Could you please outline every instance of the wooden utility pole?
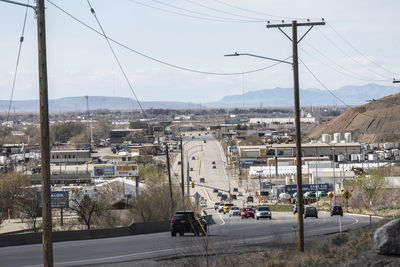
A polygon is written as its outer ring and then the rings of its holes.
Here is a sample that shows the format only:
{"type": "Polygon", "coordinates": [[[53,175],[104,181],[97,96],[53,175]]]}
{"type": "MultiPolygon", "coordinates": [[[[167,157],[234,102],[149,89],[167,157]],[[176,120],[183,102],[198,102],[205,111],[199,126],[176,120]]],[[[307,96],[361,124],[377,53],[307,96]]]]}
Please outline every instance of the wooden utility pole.
{"type": "Polygon", "coordinates": [[[172,210],[174,206],[173,199],[173,195],[172,184],[170,168],[169,152],[169,148],[167,143],[166,145],[166,158],[167,162],[168,176],[169,182],[170,194],[171,206],[172,210]]]}
{"type": "Polygon", "coordinates": [[[267,24],[266,28],[278,28],[292,43],[293,57],[293,61],[292,65],[293,69],[294,89],[294,104],[295,122],[296,144],[296,155],[297,177],[297,189],[298,221],[299,243],[299,250],[303,252],[304,250],[304,235],[303,212],[303,203],[302,180],[302,161],[301,138],[300,115],[299,81],[298,62],[298,44],[314,26],[319,25],[325,25],[325,22],[316,22],[296,23],[298,22],[293,20],[291,24],[284,24],[286,23],[270,25],[272,24],[267,24]],[[302,37],[298,41],[297,34],[297,26],[311,26],[302,37]],[[292,27],[292,36],[291,38],[281,29],[287,27],[292,27]]]}
{"type": "Polygon", "coordinates": [[[184,151],[183,142],[183,138],[181,135],[181,141],[180,139],[181,145],[181,184],[182,200],[182,206],[183,204],[182,208],[184,208],[184,177],[184,159],[183,155],[184,153],[183,149],[184,151]]]}
{"type": "Polygon", "coordinates": [[[45,18],[45,11],[44,0],[37,0],[37,22],[38,44],[39,81],[40,95],[40,109],[41,155],[42,188],[41,190],[42,196],[42,218],[43,232],[42,236],[43,242],[43,266],[53,266],[53,256],[52,233],[52,223],[51,200],[50,177],[50,147],[49,128],[48,105],[48,87],[47,70],[46,47],[45,18]]]}

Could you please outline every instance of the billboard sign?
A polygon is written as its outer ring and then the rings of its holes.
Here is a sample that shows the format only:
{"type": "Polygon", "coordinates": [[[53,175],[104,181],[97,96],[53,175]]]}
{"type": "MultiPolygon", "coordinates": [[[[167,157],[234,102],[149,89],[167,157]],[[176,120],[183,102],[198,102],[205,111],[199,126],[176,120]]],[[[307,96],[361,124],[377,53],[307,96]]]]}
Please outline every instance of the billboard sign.
{"type": "Polygon", "coordinates": [[[276,156],[279,157],[292,157],[293,155],[293,149],[291,148],[277,148],[276,151],[276,156]]]}
{"type": "Polygon", "coordinates": [[[155,137],[159,137],[164,136],[164,127],[162,126],[154,126],[153,129],[153,136],[155,137]]]}
{"type": "MultiPolygon", "coordinates": [[[[55,191],[51,192],[51,207],[54,208],[67,208],[69,207],[68,192],[66,191],[55,191]]],[[[38,192],[37,196],[38,206],[40,208],[42,208],[41,193],[42,192],[38,192]]]]}
{"type": "Polygon", "coordinates": [[[138,165],[136,164],[129,164],[125,165],[116,165],[116,173],[115,171],[116,176],[138,176],[138,165]]]}
{"type": "Polygon", "coordinates": [[[262,157],[269,157],[273,156],[272,157],[276,155],[276,149],[274,148],[261,148],[259,151],[259,156],[262,157]]]}
{"type": "MultiPolygon", "coordinates": [[[[315,184],[303,184],[302,188],[303,192],[304,193],[312,191],[312,192],[317,191],[317,185],[315,184]]],[[[297,185],[285,185],[285,192],[291,194],[292,194],[297,192],[297,185]]],[[[318,184],[318,191],[329,191],[329,187],[330,188],[329,184],[318,184]]]]}
{"type": "Polygon", "coordinates": [[[93,175],[95,177],[111,176],[115,176],[115,166],[113,165],[96,165],[92,168],[94,168],[93,175]]]}

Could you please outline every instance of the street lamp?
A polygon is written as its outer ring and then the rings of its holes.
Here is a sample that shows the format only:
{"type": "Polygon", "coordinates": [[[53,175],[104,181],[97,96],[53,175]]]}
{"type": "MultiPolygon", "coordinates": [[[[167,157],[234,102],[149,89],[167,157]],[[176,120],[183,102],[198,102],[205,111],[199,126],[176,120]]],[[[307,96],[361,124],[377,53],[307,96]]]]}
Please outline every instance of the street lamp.
{"type": "Polygon", "coordinates": [[[227,54],[223,56],[229,57],[227,56],[248,56],[260,58],[269,60],[292,65],[292,62],[288,62],[288,61],[276,59],[262,56],[246,53],[238,53],[236,52],[232,54],[227,54]]]}

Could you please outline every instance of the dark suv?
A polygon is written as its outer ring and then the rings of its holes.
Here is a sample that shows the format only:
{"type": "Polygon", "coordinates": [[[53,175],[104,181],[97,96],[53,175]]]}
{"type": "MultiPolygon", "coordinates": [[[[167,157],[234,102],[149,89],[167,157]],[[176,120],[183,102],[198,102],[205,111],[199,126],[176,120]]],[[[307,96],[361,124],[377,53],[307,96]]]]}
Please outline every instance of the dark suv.
{"type": "Polygon", "coordinates": [[[343,210],[341,206],[332,206],[330,213],[331,216],[336,215],[344,216],[343,215],[343,210]]]}
{"type": "Polygon", "coordinates": [[[314,217],[318,218],[318,212],[316,208],[314,207],[306,207],[304,214],[304,218],[310,217],[314,217]]]}
{"type": "Polygon", "coordinates": [[[178,232],[181,236],[183,236],[185,232],[190,233],[194,233],[195,237],[200,235],[200,233],[204,233],[203,230],[207,233],[207,223],[205,219],[198,214],[195,215],[193,211],[189,210],[184,210],[186,211],[176,211],[172,218],[171,219],[171,235],[175,237],[178,232]]]}

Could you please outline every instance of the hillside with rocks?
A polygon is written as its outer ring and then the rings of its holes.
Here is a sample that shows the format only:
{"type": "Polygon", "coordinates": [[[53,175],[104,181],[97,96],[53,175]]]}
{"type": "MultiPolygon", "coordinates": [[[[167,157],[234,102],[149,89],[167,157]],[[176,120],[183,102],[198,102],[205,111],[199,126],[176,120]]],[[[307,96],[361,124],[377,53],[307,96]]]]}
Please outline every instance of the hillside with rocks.
{"type": "Polygon", "coordinates": [[[375,100],[363,105],[348,110],[339,116],[329,121],[318,126],[310,133],[309,138],[312,139],[316,139],[320,138],[322,134],[326,133],[331,134],[338,132],[342,133],[351,132],[354,140],[360,142],[370,143],[395,141],[400,139],[400,93],[398,93],[375,100]]]}

